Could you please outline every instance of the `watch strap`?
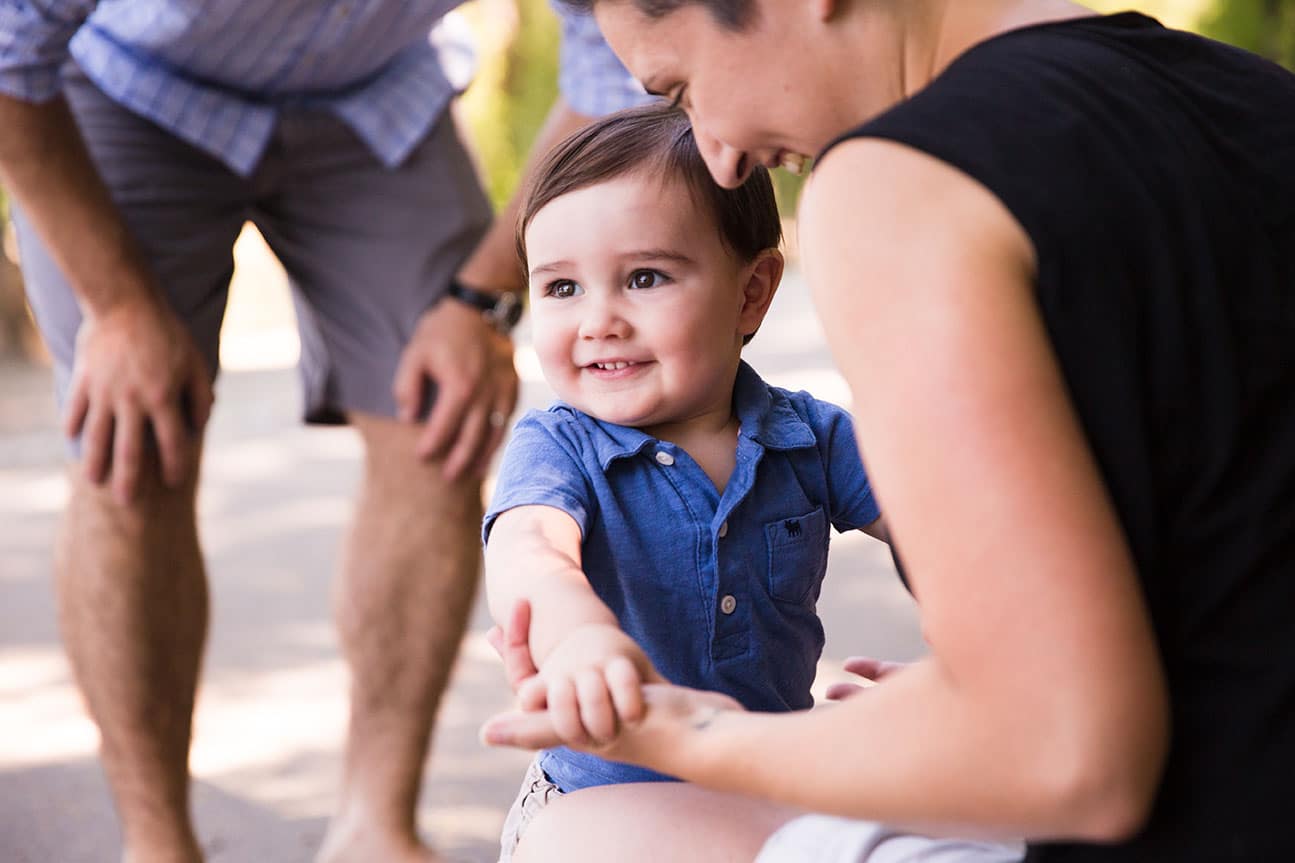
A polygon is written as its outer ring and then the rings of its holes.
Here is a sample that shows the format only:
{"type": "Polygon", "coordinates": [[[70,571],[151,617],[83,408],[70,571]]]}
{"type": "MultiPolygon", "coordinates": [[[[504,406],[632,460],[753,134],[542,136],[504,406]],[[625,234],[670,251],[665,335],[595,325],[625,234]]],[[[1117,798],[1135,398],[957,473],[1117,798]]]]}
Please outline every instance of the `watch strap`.
{"type": "Polygon", "coordinates": [[[448,296],[480,310],[493,327],[507,336],[520,320],[523,309],[521,297],[517,293],[509,292],[496,293],[480,290],[464,285],[456,279],[451,279],[447,291],[448,296]]]}

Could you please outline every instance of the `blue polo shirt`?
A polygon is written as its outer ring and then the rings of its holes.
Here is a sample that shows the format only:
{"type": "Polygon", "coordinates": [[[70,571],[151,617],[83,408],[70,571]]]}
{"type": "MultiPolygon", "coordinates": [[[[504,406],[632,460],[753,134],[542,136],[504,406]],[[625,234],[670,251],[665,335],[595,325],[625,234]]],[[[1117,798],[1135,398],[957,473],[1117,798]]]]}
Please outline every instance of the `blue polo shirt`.
{"type": "MultiPolygon", "coordinates": [[[[485,542],[499,513],[523,505],[549,505],[570,514],[581,528],[583,568],[594,590],[666,678],[677,684],[727,693],[753,711],[783,711],[807,708],[825,635],[815,607],[826,568],[830,525],[840,531],[862,528],[880,517],[856,445],[849,413],[835,405],[770,386],[743,362],[736,380],[733,405],[740,422],[735,468],[722,495],[701,468],[683,449],[633,428],[603,422],[560,402],[543,411],[530,411],[516,425],[504,455],[494,495],[482,528],[485,542]]],[[[543,752],[541,766],[563,791],[605,784],[669,779],[655,772],[562,748],[543,752]]]]}

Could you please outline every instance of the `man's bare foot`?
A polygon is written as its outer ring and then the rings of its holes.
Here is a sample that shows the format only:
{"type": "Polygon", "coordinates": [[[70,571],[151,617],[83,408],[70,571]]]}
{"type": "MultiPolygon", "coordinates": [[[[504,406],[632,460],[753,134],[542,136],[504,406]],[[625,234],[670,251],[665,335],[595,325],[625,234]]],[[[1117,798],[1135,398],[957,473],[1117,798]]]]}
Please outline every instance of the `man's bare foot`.
{"type": "Polygon", "coordinates": [[[203,854],[195,841],[184,843],[182,847],[124,848],[122,854],[122,863],[203,863],[203,854]]]}
{"type": "Polygon", "coordinates": [[[405,837],[394,835],[388,831],[380,831],[370,825],[361,825],[356,820],[338,816],[331,823],[315,859],[315,863],[425,863],[450,863],[447,859],[437,854],[413,837],[405,837]]]}

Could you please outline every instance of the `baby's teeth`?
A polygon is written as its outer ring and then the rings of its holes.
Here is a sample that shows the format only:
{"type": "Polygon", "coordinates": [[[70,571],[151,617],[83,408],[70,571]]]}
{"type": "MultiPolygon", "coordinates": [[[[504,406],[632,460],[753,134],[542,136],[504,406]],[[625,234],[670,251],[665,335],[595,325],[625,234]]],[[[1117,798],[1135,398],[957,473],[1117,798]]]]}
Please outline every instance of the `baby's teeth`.
{"type": "Polygon", "coordinates": [[[800,154],[787,152],[781,155],[780,166],[792,174],[799,175],[804,174],[807,158],[800,154]]]}

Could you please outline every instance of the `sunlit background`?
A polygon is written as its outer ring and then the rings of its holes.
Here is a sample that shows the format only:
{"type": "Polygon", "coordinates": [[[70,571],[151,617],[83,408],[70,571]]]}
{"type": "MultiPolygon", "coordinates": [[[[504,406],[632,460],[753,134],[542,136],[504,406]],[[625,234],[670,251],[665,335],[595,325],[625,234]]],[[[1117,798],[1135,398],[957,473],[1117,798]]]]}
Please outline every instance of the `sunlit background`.
{"type": "MultiPolygon", "coordinates": [[[[222,338],[218,407],[212,422],[200,509],[213,591],[213,625],[194,742],[195,803],[200,833],[211,861],[308,861],[335,800],[347,681],[330,624],[328,593],[338,536],[349,518],[359,447],[347,429],[302,429],[294,372],[298,346],[286,277],[250,226],[236,246],[237,269],[222,338]]],[[[66,493],[46,360],[25,308],[10,237],[0,260],[0,860],[80,862],[115,860],[118,836],[95,754],[97,734],[82,709],[59,645],[50,580],[52,542],[66,493]]],[[[450,18],[436,35],[476,77],[456,109],[493,200],[499,204],[514,190],[526,151],[554,96],[557,28],[546,0],[474,0],[450,18]]],[[[478,607],[442,713],[419,814],[421,829],[460,860],[493,861],[497,831],[526,759],[520,753],[485,751],[474,734],[482,718],[508,703],[496,662],[483,638],[487,617],[478,607]]],[[[912,659],[923,650],[911,602],[896,583],[884,548],[862,536],[837,539],[821,605],[829,638],[817,688],[840,678],[839,661],[855,651],[912,659]]],[[[794,268],[748,357],[771,381],[844,403],[850,398],[822,348],[817,325],[794,268]]],[[[1103,12],[1136,7],[1171,25],[1200,30],[1290,64],[1295,58],[1295,0],[1165,0],[1132,4],[1103,0],[1089,4],[1103,12]]],[[[527,407],[549,399],[523,326],[518,337],[518,365],[527,407]]],[[[798,180],[776,171],[786,217],[793,219],[798,180]]]]}

